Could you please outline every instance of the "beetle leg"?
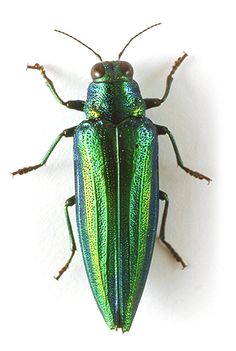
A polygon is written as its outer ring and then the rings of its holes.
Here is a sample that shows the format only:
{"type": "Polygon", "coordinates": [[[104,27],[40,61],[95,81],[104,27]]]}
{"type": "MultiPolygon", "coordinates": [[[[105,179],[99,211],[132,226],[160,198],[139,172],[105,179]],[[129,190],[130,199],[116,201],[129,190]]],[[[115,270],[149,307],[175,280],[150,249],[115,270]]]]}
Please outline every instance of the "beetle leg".
{"type": "Polygon", "coordinates": [[[161,99],[155,98],[148,98],[144,99],[146,107],[146,109],[147,109],[160,106],[166,99],[169,94],[170,90],[173,80],[173,76],[178,68],[181,64],[183,61],[188,55],[184,52],[184,54],[176,60],[173,66],[172,67],[171,71],[167,77],[166,82],[166,88],[163,96],[161,99]]]}
{"type": "Polygon", "coordinates": [[[71,254],[68,260],[64,266],[60,269],[57,276],[53,278],[55,278],[56,280],[60,280],[59,279],[63,273],[67,270],[74,255],[76,250],[77,250],[75,240],[73,233],[72,227],[69,215],[68,208],[69,207],[73,206],[75,203],[75,195],[66,200],[65,204],[64,209],[67,225],[68,230],[71,242],[71,254]]]}
{"type": "Polygon", "coordinates": [[[184,171],[192,176],[201,180],[204,179],[208,181],[208,183],[212,180],[208,177],[196,171],[194,171],[184,166],[184,164],[182,160],[178,149],[174,138],[172,134],[167,127],[158,125],[156,125],[157,134],[160,135],[166,135],[166,133],[169,137],[175,153],[178,166],[180,166],[184,171]]]}
{"type": "Polygon", "coordinates": [[[33,166],[31,166],[25,167],[13,172],[12,173],[13,176],[17,174],[21,175],[31,171],[34,170],[35,170],[44,165],[45,165],[49,157],[63,136],[66,137],[73,137],[75,130],[76,126],[69,128],[64,130],[63,132],[58,135],[52,144],[49,149],[40,163],[33,166]]]}
{"type": "Polygon", "coordinates": [[[72,101],[68,101],[66,102],[61,99],[57,92],[51,79],[50,80],[46,74],[46,72],[44,66],[41,65],[37,63],[33,65],[27,65],[27,69],[34,69],[39,70],[46,82],[46,84],[49,88],[56,100],[63,105],[71,109],[80,110],[78,111],[83,111],[84,106],[85,102],[81,100],[72,101]]]}
{"type": "Polygon", "coordinates": [[[162,244],[168,249],[171,254],[176,260],[176,261],[181,263],[183,269],[187,266],[181,257],[174,249],[165,239],[165,228],[167,215],[168,211],[169,201],[168,196],[165,192],[161,191],[159,191],[159,196],[160,200],[165,201],[164,210],[162,218],[160,232],[159,239],[162,244]]]}

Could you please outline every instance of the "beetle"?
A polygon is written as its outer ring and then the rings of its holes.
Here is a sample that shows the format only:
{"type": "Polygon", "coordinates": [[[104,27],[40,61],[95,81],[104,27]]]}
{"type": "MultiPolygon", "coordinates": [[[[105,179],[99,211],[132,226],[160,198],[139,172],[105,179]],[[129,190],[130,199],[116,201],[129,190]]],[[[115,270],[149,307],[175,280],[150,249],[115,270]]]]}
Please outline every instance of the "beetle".
{"type": "Polygon", "coordinates": [[[66,129],[57,137],[40,163],[32,166],[22,168],[12,173],[21,175],[43,166],[62,137],[73,137],[74,141],[73,151],[74,157],[75,195],[66,200],[64,209],[71,245],[71,256],[55,278],[59,279],[69,266],[76,250],[76,242],[72,229],[68,208],[75,205],[76,209],[76,218],[81,249],[88,278],[94,297],[109,329],[120,329],[124,332],[130,329],[144,289],[152,257],[158,223],[159,201],[164,201],[164,209],[160,227],[159,240],[185,269],[186,263],[165,238],[165,227],[169,203],[168,196],[165,192],[159,189],[158,178],[158,136],[167,134],[172,144],[178,165],[187,173],[199,179],[204,179],[210,182],[210,178],[185,166],[182,160],[173,136],[167,127],[155,124],[146,117],[146,110],[160,106],[168,96],[175,72],[187,56],[186,52],[176,60],[167,78],[165,91],[162,98],[142,98],[139,87],[133,77],[133,68],[129,62],[119,60],[123,53],[132,40],[149,29],[161,23],[157,23],[143,30],[131,38],[120,53],[117,61],[103,61],[100,55],[81,41],[62,31],[57,31],[79,42],[93,52],[101,60],[93,66],[91,71],[92,81],[88,87],[87,100],[63,101],[58,94],[53,83],[48,77],[43,66],[39,64],[30,65],[26,68],[39,70],[56,99],[67,108],[85,112],[86,119],[77,126],[66,129]]]}

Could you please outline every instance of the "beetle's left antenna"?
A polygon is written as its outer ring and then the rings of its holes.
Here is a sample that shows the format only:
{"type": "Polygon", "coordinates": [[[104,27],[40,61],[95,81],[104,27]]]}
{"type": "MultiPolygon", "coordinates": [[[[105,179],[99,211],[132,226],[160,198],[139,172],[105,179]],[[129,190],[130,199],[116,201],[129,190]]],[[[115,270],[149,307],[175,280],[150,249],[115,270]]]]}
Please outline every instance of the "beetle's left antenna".
{"type": "Polygon", "coordinates": [[[127,47],[136,37],[142,34],[148,30],[152,28],[161,24],[162,23],[157,23],[155,24],[150,26],[146,28],[131,38],[128,42],[124,47],[120,53],[119,52],[118,58],[120,61],[120,58],[127,47]]]}
{"type": "Polygon", "coordinates": [[[78,39],[62,31],[54,29],[56,30],[53,30],[59,33],[63,34],[75,40],[87,48],[91,51],[98,57],[100,61],[103,61],[101,56],[90,47],[78,39]]]}

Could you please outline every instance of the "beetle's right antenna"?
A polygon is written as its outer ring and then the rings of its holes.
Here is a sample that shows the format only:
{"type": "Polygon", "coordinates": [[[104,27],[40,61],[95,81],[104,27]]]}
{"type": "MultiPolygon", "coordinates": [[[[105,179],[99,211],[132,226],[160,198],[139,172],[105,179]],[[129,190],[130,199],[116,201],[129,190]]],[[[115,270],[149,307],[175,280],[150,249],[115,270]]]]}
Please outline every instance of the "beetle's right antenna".
{"type": "Polygon", "coordinates": [[[118,58],[120,61],[120,58],[127,47],[135,38],[143,33],[148,30],[152,28],[161,24],[162,23],[157,23],[143,30],[131,38],[128,42],[124,47],[120,53],[119,52],[118,58]]]}
{"type": "Polygon", "coordinates": [[[62,31],[58,30],[55,29],[54,31],[58,32],[67,36],[75,40],[87,48],[91,51],[98,57],[100,61],[103,61],[101,56],[90,47],[78,39],[62,31]]]}

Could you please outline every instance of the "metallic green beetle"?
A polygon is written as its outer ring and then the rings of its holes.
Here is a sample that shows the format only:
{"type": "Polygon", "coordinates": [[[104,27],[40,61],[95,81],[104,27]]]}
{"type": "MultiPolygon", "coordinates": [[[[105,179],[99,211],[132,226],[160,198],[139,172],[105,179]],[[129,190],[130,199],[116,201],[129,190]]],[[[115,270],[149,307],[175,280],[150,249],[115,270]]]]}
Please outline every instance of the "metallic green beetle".
{"type": "Polygon", "coordinates": [[[62,136],[74,137],[75,194],[65,202],[65,213],[72,246],[72,252],[70,258],[59,272],[57,280],[68,267],[77,249],[67,208],[75,204],[79,237],[86,271],[95,300],[109,328],[114,329],[121,328],[123,332],[130,329],[145,285],[151,261],[157,229],[159,200],[165,201],[159,239],[182,266],[186,266],[183,260],[165,239],[165,225],[168,208],[168,196],[158,187],[158,149],[157,136],[167,134],[174,148],[178,165],[188,173],[196,178],[209,180],[211,179],[184,166],[172,135],[166,127],[155,125],[144,115],[147,109],[159,106],[167,97],[176,70],[187,55],[185,53],[175,63],[167,79],[166,89],[162,98],[143,99],[137,83],[133,79],[133,67],[127,62],[119,60],[128,44],[137,36],[153,26],[151,26],[133,37],[120,53],[118,61],[103,61],[97,53],[85,44],[72,37],[94,52],[101,61],[93,66],[91,73],[93,81],[88,88],[87,101],[80,100],[64,102],[57,93],[51,80],[47,77],[44,67],[36,64],[27,68],[37,69],[41,72],[52,92],[59,102],[69,108],[85,112],[87,119],[77,126],[64,130],[56,139],[40,164],[20,169],[12,174],[23,174],[43,166],[62,136]]]}

